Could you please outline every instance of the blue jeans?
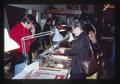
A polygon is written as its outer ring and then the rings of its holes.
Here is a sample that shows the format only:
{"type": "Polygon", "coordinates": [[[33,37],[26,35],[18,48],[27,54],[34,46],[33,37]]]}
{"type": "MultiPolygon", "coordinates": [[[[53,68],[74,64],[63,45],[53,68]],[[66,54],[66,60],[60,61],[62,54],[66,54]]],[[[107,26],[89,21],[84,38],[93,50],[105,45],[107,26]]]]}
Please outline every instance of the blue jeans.
{"type": "Polygon", "coordinates": [[[25,66],[25,62],[20,63],[15,65],[15,70],[14,75],[16,75],[21,72],[24,68],[25,66]]]}

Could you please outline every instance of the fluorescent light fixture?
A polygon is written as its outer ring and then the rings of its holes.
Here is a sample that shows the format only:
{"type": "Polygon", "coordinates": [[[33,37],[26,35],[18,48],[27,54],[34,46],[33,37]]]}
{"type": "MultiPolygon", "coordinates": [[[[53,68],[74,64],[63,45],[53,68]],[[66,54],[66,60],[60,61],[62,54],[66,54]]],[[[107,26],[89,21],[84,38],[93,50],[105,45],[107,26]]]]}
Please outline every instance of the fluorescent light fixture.
{"type": "Polygon", "coordinates": [[[7,28],[4,28],[4,37],[5,35],[4,42],[5,42],[4,47],[4,51],[6,52],[20,48],[20,46],[11,38],[10,37],[8,33],[7,28]]]}

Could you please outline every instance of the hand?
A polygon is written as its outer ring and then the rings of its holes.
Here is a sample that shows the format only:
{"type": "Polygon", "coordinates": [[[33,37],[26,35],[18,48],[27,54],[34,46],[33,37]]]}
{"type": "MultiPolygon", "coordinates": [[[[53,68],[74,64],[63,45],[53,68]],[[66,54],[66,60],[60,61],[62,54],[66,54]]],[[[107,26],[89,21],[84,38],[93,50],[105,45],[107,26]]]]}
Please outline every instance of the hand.
{"type": "Polygon", "coordinates": [[[33,24],[31,27],[31,33],[34,34],[35,34],[35,28],[33,24]]]}
{"type": "Polygon", "coordinates": [[[96,34],[92,32],[90,32],[88,36],[89,36],[89,37],[92,42],[92,43],[96,43],[97,42],[96,38],[96,34]]]}
{"type": "Polygon", "coordinates": [[[60,48],[59,51],[61,54],[64,54],[65,50],[66,49],[60,48]]]}

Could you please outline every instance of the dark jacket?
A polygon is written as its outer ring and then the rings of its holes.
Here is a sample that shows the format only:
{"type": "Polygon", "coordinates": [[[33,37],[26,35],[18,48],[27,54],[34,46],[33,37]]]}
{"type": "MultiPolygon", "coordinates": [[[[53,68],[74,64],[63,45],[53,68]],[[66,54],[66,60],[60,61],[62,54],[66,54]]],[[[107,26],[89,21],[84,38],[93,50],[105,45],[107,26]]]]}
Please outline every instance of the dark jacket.
{"type": "MultiPolygon", "coordinates": [[[[15,61],[12,61],[16,63],[14,64],[18,64],[25,61],[25,56],[23,54],[22,45],[21,38],[25,36],[31,35],[31,32],[21,24],[21,22],[17,24],[11,29],[10,33],[10,37],[16,41],[20,46],[20,47],[17,51],[19,52],[14,53],[15,55],[14,54],[15,58],[14,56],[13,59],[15,61]]],[[[35,41],[35,39],[29,39],[31,40],[27,40],[25,41],[26,49],[26,53],[29,53],[30,52],[30,48],[35,41]]]]}
{"type": "Polygon", "coordinates": [[[80,62],[80,59],[84,59],[87,60],[88,59],[89,61],[90,57],[90,53],[91,55],[90,50],[89,41],[87,36],[86,33],[82,32],[77,38],[77,39],[72,42],[72,45],[71,50],[65,50],[64,56],[65,55],[67,55],[72,57],[71,69],[71,73],[75,73],[73,74],[80,73],[84,73],[83,69],[80,62]]]}
{"type": "MultiPolygon", "coordinates": [[[[51,25],[48,25],[47,22],[44,26],[43,31],[44,32],[50,31],[51,29],[51,25]]],[[[50,40],[51,40],[49,35],[45,36],[44,35],[44,39],[47,45],[50,45],[50,40]]]]}

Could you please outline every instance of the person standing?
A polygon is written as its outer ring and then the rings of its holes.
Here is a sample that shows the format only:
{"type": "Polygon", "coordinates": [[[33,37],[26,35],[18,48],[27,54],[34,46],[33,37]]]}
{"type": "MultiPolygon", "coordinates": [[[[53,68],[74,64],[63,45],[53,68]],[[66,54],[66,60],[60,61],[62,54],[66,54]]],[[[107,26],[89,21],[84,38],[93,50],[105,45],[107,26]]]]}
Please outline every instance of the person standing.
{"type": "Polygon", "coordinates": [[[90,53],[91,55],[90,50],[89,40],[87,34],[84,32],[83,27],[80,21],[78,20],[74,21],[73,20],[72,27],[72,32],[75,36],[75,40],[72,41],[72,45],[70,50],[65,50],[62,48],[61,50],[61,47],[58,51],[63,54],[69,56],[73,57],[72,58],[71,67],[70,75],[70,79],[85,79],[86,77],[85,72],[80,61],[80,59],[90,60],[89,59],[91,58],[90,53]]]}
{"type": "MultiPolygon", "coordinates": [[[[43,32],[51,31],[52,29],[52,19],[48,19],[45,24],[43,30],[43,32]]],[[[46,45],[50,45],[51,43],[51,37],[49,36],[44,36],[45,43],[46,45]]]]}
{"type": "MultiPolygon", "coordinates": [[[[23,54],[22,45],[21,38],[25,36],[31,35],[35,33],[35,23],[36,21],[33,15],[29,14],[25,15],[22,19],[23,20],[18,23],[12,28],[11,29],[10,33],[10,37],[16,41],[20,46],[20,47],[15,55],[15,57],[13,57],[13,61],[15,66],[14,75],[18,74],[25,66],[25,61],[26,59],[24,55],[23,54]]],[[[30,39],[30,40],[25,41],[26,47],[26,52],[29,53],[30,51],[30,47],[35,40],[34,39],[30,39]]]]}
{"type": "Polygon", "coordinates": [[[99,43],[98,38],[96,34],[96,30],[94,26],[95,25],[93,25],[89,23],[87,24],[85,24],[84,27],[83,27],[88,36],[93,49],[94,53],[100,51],[100,41],[99,43]]]}

